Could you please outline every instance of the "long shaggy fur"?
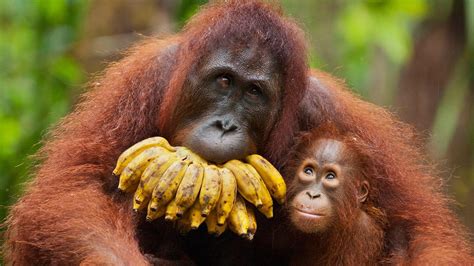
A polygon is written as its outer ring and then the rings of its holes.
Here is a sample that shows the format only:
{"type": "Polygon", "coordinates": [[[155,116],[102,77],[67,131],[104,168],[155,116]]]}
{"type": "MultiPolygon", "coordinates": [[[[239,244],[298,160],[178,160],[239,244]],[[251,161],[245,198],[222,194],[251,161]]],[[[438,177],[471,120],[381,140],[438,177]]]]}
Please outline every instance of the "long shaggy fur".
{"type": "MultiPolygon", "coordinates": [[[[378,245],[372,245],[382,240],[382,254],[374,263],[421,265],[469,265],[473,263],[472,249],[467,231],[457,218],[451,209],[452,201],[446,194],[443,181],[434,165],[430,164],[423,154],[419,138],[411,127],[399,121],[393,114],[382,108],[361,100],[350,92],[342,82],[322,72],[313,71],[309,88],[300,112],[307,114],[301,116],[300,123],[303,131],[314,130],[315,125],[332,124],[338,131],[328,134],[336,136],[341,133],[352,136],[345,140],[363,159],[363,176],[368,179],[371,187],[367,204],[372,207],[367,212],[378,224],[373,231],[375,238],[354,239],[353,232],[342,230],[331,239],[338,244],[339,250],[325,253],[320,263],[330,265],[341,263],[348,265],[363,265],[367,263],[366,257],[358,255],[367,254],[377,254],[378,245]],[[379,233],[374,233],[382,227],[385,233],[381,239],[379,233]]],[[[328,132],[319,134],[323,137],[328,132]]]]}
{"type": "Polygon", "coordinates": [[[76,109],[53,130],[39,154],[40,162],[34,178],[27,186],[25,194],[11,209],[6,225],[4,256],[6,263],[18,265],[31,264],[77,264],[81,262],[119,264],[124,261],[135,265],[146,264],[137,235],[137,219],[130,210],[129,197],[121,196],[114,192],[117,180],[111,173],[116,159],[123,150],[142,139],[158,135],[168,137],[173,134],[173,121],[168,120],[175,107],[188,73],[194,69],[202,59],[221,46],[231,49],[237,49],[248,42],[249,35],[260,49],[268,49],[281,68],[284,90],[279,119],[261,152],[278,165],[284,151],[292,145],[292,140],[297,130],[297,114],[294,108],[302,98],[306,85],[307,66],[304,38],[295,23],[281,16],[280,12],[269,5],[256,1],[248,0],[211,4],[205,7],[193,18],[182,32],[163,40],[153,39],[146,40],[130,50],[122,60],[111,65],[103,74],[90,84],[90,89],[82,98],[76,109]]]}
{"type": "MultiPolygon", "coordinates": [[[[427,164],[412,139],[413,131],[384,110],[360,100],[352,95],[337,81],[328,75],[317,72],[312,74],[315,78],[308,85],[305,44],[301,32],[295,23],[281,16],[280,12],[267,4],[251,0],[231,1],[208,5],[188,24],[183,32],[162,40],[149,39],[132,48],[122,60],[111,65],[103,74],[90,84],[90,90],[84,95],[74,111],[53,130],[39,154],[40,162],[33,180],[29,183],[23,196],[12,208],[6,224],[4,256],[6,262],[14,265],[41,264],[115,264],[125,263],[140,265],[148,263],[139,244],[143,239],[137,236],[137,219],[130,211],[130,198],[113,192],[117,181],[111,174],[116,159],[123,150],[142,139],[157,135],[168,137],[173,134],[173,121],[169,121],[188,73],[194,69],[200,61],[217,47],[236,49],[247,42],[248,36],[263,49],[269,49],[281,67],[284,91],[279,119],[261,152],[280,168],[288,158],[288,152],[298,131],[310,129],[325,120],[333,121],[342,130],[353,132],[370,145],[371,167],[365,169],[380,189],[373,200],[386,210],[390,230],[400,228],[408,232],[408,260],[415,264],[430,261],[440,261],[457,264],[470,261],[469,248],[461,226],[448,207],[449,202],[440,189],[441,181],[427,164]]],[[[363,246],[359,245],[349,252],[365,252],[363,246]]],[[[400,256],[393,255],[390,260],[397,263],[400,256]]],[[[154,240],[154,236],[144,234],[146,238],[154,240]]]]}

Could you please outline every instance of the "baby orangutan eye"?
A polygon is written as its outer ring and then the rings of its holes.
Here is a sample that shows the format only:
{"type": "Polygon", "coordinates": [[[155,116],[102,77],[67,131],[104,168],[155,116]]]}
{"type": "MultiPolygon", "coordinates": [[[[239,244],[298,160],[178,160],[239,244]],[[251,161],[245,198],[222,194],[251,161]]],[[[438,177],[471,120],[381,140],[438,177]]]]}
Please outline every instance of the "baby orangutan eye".
{"type": "Polygon", "coordinates": [[[305,167],[304,170],[303,170],[306,175],[310,175],[310,176],[314,174],[314,169],[310,167],[305,167]]]}
{"type": "Polygon", "coordinates": [[[336,178],[336,174],[334,172],[330,172],[328,173],[327,173],[325,178],[331,180],[331,179],[335,179],[336,178]]]}

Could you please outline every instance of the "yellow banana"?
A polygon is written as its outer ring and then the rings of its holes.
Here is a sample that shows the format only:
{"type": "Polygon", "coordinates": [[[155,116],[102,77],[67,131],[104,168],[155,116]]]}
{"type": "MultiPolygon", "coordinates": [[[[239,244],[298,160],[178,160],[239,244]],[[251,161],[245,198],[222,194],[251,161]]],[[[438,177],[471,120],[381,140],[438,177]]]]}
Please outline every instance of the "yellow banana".
{"type": "Polygon", "coordinates": [[[235,177],[229,169],[225,168],[219,168],[220,174],[221,174],[222,184],[221,194],[216,207],[217,217],[217,221],[218,225],[224,225],[228,216],[232,209],[234,205],[235,200],[237,193],[237,185],[235,177]]]}
{"type": "Polygon", "coordinates": [[[260,207],[262,205],[262,201],[259,197],[258,192],[259,188],[261,185],[258,179],[254,177],[248,169],[243,162],[236,160],[231,160],[224,164],[224,168],[225,167],[232,171],[236,179],[239,193],[248,201],[255,205],[256,207],[260,207]]]}
{"type": "Polygon", "coordinates": [[[135,144],[123,152],[119,157],[115,168],[112,172],[117,176],[119,176],[128,163],[140,153],[145,150],[151,147],[155,147],[157,146],[165,148],[166,150],[174,152],[175,148],[171,146],[165,138],[159,137],[152,137],[141,141],[135,144]]]}
{"type": "Polygon", "coordinates": [[[249,170],[252,174],[253,176],[259,180],[260,184],[258,191],[258,195],[262,200],[262,205],[258,208],[260,212],[264,214],[267,218],[272,218],[273,216],[273,201],[269,192],[262,179],[256,170],[253,166],[249,164],[245,164],[245,165],[249,170]]]}
{"type": "Polygon", "coordinates": [[[144,171],[139,185],[134,198],[133,208],[135,211],[143,209],[145,207],[149,200],[153,190],[158,183],[161,177],[172,163],[178,159],[174,153],[166,153],[154,159],[144,171]]]}
{"type": "Polygon", "coordinates": [[[249,223],[248,232],[246,237],[248,240],[252,240],[256,232],[257,228],[257,224],[255,214],[251,206],[247,206],[247,212],[249,219],[249,223]]]}
{"type": "Polygon", "coordinates": [[[219,199],[221,192],[222,186],[222,182],[220,174],[219,168],[214,165],[205,165],[204,168],[204,173],[201,190],[199,196],[199,201],[201,208],[201,216],[206,217],[216,205],[219,199]]]}
{"type": "Polygon", "coordinates": [[[232,210],[229,215],[228,219],[228,224],[230,229],[235,233],[242,237],[246,237],[247,233],[248,233],[249,223],[249,219],[244,199],[239,195],[237,195],[236,201],[232,210]]]}
{"type": "Polygon", "coordinates": [[[174,162],[166,171],[160,179],[156,187],[154,188],[151,199],[150,204],[152,207],[156,205],[166,205],[175,197],[177,189],[183,178],[185,172],[189,163],[190,162],[178,160],[174,162]]]}
{"type": "Polygon", "coordinates": [[[271,195],[274,197],[279,204],[284,204],[286,197],[286,185],[283,178],[276,168],[273,165],[260,155],[254,154],[255,155],[250,155],[246,157],[247,162],[248,162],[255,168],[262,178],[266,186],[270,191],[271,195]]]}
{"type": "Polygon", "coordinates": [[[187,166],[189,162],[185,162],[178,160],[180,161],[173,162],[160,179],[157,186],[154,188],[150,202],[148,206],[147,220],[151,221],[160,217],[164,215],[166,211],[166,206],[174,197],[178,186],[183,176],[187,166]]]}
{"type": "Polygon", "coordinates": [[[205,221],[207,227],[208,233],[216,237],[220,236],[226,229],[227,227],[227,223],[222,224],[224,225],[219,225],[217,222],[217,213],[216,209],[215,209],[210,212],[205,221]]]}
{"type": "Polygon", "coordinates": [[[152,160],[161,155],[165,153],[169,153],[169,151],[161,147],[152,147],[145,150],[132,159],[125,167],[121,173],[118,188],[123,191],[130,192],[135,191],[138,184],[141,176],[143,172],[152,160]]]}
{"type": "Polygon", "coordinates": [[[161,217],[164,215],[165,215],[167,209],[166,204],[154,205],[152,205],[151,202],[148,206],[148,209],[146,219],[147,221],[151,221],[161,217]]]}
{"type": "Polygon", "coordinates": [[[176,199],[173,199],[168,205],[166,208],[166,210],[165,215],[166,213],[165,219],[169,221],[173,221],[177,219],[177,217],[178,207],[176,203],[176,199]]]}
{"type": "Polygon", "coordinates": [[[189,215],[190,222],[190,226],[192,230],[194,230],[198,228],[204,221],[206,218],[202,216],[201,215],[201,206],[199,200],[196,200],[195,202],[187,212],[186,215],[189,215]]]}
{"type": "Polygon", "coordinates": [[[177,156],[183,159],[184,160],[193,161],[191,162],[205,164],[208,162],[201,157],[187,148],[186,147],[178,146],[179,147],[175,147],[177,156]]]}
{"type": "Polygon", "coordinates": [[[203,167],[198,163],[191,163],[188,167],[180,184],[176,193],[176,197],[175,197],[177,208],[178,209],[176,215],[180,218],[188,208],[192,206],[194,202],[197,198],[202,185],[203,173],[203,167]]]}

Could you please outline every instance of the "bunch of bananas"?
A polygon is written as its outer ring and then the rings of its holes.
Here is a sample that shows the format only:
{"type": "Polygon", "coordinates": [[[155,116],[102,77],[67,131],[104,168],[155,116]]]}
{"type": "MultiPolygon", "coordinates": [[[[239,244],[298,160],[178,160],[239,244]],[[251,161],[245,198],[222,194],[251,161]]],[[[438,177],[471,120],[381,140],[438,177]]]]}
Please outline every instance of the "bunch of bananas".
{"type": "Polygon", "coordinates": [[[122,153],[113,172],[119,179],[119,189],[126,192],[135,192],[133,204],[133,208],[136,212],[147,208],[147,220],[151,221],[163,216],[166,220],[175,221],[178,232],[185,233],[197,228],[205,221],[209,233],[218,236],[224,232],[228,226],[231,231],[245,238],[252,239],[257,229],[256,219],[251,204],[268,218],[273,217],[273,203],[272,196],[280,205],[285,201],[286,193],[286,185],[280,173],[263,157],[255,154],[246,157],[247,164],[236,159],[229,161],[222,165],[214,165],[207,162],[202,158],[185,147],[173,147],[163,137],[152,137],[137,143],[122,153]]]}

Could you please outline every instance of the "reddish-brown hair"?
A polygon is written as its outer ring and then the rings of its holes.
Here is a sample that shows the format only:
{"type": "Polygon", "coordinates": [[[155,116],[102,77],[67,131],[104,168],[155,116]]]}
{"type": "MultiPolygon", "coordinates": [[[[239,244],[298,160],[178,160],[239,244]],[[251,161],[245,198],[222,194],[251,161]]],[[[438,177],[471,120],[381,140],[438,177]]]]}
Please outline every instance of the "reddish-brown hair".
{"type": "MultiPolygon", "coordinates": [[[[51,133],[38,156],[40,164],[24,195],[12,208],[7,223],[4,260],[12,264],[77,264],[81,262],[118,264],[125,262],[141,265],[147,263],[137,235],[137,218],[131,214],[130,197],[121,197],[113,192],[117,181],[111,174],[116,159],[123,150],[142,139],[166,133],[166,129],[172,129],[170,118],[188,73],[202,57],[218,45],[245,39],[248,35],[269,49],[281,66],[284,94],[280,117],[265,145],[264,155],[279,167],[288,156],[289,145],[293,142],[299,120],[301,130],[310,130],[326,120],[331,121],[342,131],[352,132],[367,143],[370,166],[364,169],[380,189],[374,199],[387,213],[390,231],[401,227],[409,235],[407,256],[414,264],[427,261],[468,264],[472,262],[463,228],[448,207],[449,200],[441,190],[441,180],[425,160],[418,148],[411,129],[380,108],[355,98],[335,79],[323,73],[313,73],[314,78],[308,86],[308,73],[305,47],[301,32],[293,21],[280,17],[280,12],[266,4],[251,0],[231,0],[224,4],[212,4],[201,11],[180,34],[162,40],[148,39],[130,49],[125,58],[113,64],[90,85],[90,91],[85,94],[73,112],[61,121],[51,133]]],[[[154,239],[148,242],[167,242],[166,234],[141,234],[154,239]]],[[[354,254],[365,251],[363,245],[357,245],[354,254]]]]}
{"type": "MultiPolygon", "coordinates": [[[[383,210],[379,209],[371,198],[372,187],[370,187],[368,197],[362,204],[358,201],[359,186],[364,180],[370,184],[371,180],[363,171],[366,166],[367,159],[359,148],[360,139],[349,131],[345,132],[336,127],[333,122],[324,122],[316,128],[299,136],[298,141],[293,149],[285,172],[288,177],[293,177],[303,162],[315,155],[318,141],[329,140],[334,140],[342,142],[344,146],[343,151],[344,160],[351,165],[346,165],[342,173],[345,181],[340,194],[340,198],[331,198],[331,205],[334,210],[335,215],[329,228],[316,234],[307,234],[299,232],[292,227],[294,237],[293,241],[300,244],[294,248],[292,263],[307,265],[311,264],[320,265],[368,265],[378,263],[383,259],[384,239],[384,231],[386,227],[386,216],[383,210]],[[311,254],[303,254],[307,251],[311,254]],[[361,246],[365,250],[360,250],[361,246]]],[[[300,192],[301,188],[296,179],[290,179],[288,185],[289,203],[296,193],[300,192]]]]}
{"type": "MultiPolygon", "coordinates": [[[[452,201],[444,190],[445,185],[435,166],[428,161],[424,155],[420,139],[411,126],[401,122],[392,114],[386,110],[373,104],[363,101],[347,90],[342,82],[322,72],[314,71],[308,91],[303,104],[301,113],[307,113],[301,117],[300,122],[303,130],[311,130],[317,125],[331,123],[340,133],[352,136],[346,139],[364,161],[362,169],[364,177],[368,178],[371,186],[369,201],[374,207],[383,211],[387,218],[385,246],[385,261],[392,263],[429,264],[453,264],[462,265],[472,263],[472,252],[467,232],[451,209],[452,201]]],[[[349,252],[357,254],[367,252],[366,247],[362,244],[349,252]]],[[[350,254],[330,253],[327,261],[337,260],[336,256],[345,256],[350,254]]],[[[350,236],[340,235],[340,241],[350,236]]]]}
{"type": "Polygon", "coordinates": [[[294,108],[302,99],[307,83],[307,74],[308,68],[306,54],[306,48],[303,33],[292,20],[282,17],[281,11],[268,4],[259,1],[247,0],[245,1],[227,1],[225,5],[215,4],[208,5],[193,17],[180,35],[181,41],[178,56],[179,65],[171,78],[160,113],[159,127],[164,136],[171,136],[170,129],[173,130],[171,117],[189,72],[207,56],[219,47],[227,47],[231,49],[235,49],[248,43],[252,43],[263,49],[267,49],[274,58],[282,75],[283,99],[282,107],[279,111],[279,119],[274,127],[270,136],[265,142],[265,150],[261,152],[277,165],[282,154],[292,142],[293,135],[297,128],[297,115],[294,108]]]}
{"type": "Polygon", "coordinates": [[[203,58],[219,46],[225,44],[231,48],[251,36],[260,46],[269,50],[281,68],[284,92],[279,119],[266,143],[264,153],[277,165],[283,151],[289,147],[297,127],[296,110],[292,109],[301,99],[306,87],[307,66],[304,40],[301,32],[294,22],[281,16],[280,12],[268,4],[250,0],[242,0],[208,5],[190,21],[183,32],[162,40],[150,38],[130,49],[122,60],[112,64],[90,84],[90,90],[84,94],[73,112],[61,121],[49,135],[38,156],[39,165],[34,178],[27,186],[25,194],[12,208],[6,223],[5,260],[13,264],[26,264],[34,262],[41,264],[77,264],[84,260],[97,263],[109,263],[132,262],[138,264],[145,262],[137,235],[137,217],[131,214],[130,198],[113,193],[117,180],[111,173],[116,159],[123,150],[135,143],[148,137],[167,134],[167,130],[173,128],[170,118],[188,73],[203,58]]]}

